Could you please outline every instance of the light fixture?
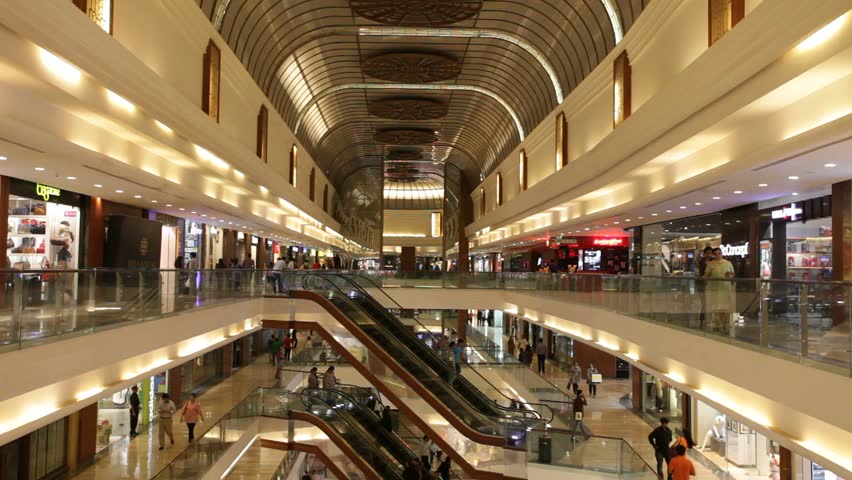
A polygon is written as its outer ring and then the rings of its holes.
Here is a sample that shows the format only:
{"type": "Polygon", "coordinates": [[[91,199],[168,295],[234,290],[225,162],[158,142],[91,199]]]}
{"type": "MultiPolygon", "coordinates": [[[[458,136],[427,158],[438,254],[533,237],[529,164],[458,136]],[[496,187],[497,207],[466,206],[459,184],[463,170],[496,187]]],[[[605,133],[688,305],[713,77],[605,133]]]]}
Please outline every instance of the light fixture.
{"type": "Polygon", "coordinates": [[[143,197],[140,195],[134,195],[133,198],[140,199],[143,197]]]}
{"type": "Polygon", "coordinates": [[[793,192],[792,195],[793,196],[798,196],[798,193],[797,192],[793,192]]]}
{"type": "Polygon", "coordinates": [[[43,167],[35,167],[34,170],[37,171],[44,171],[47,170],[43,167]]]}
{"type": "Polygon", "coordinates": [[[156,200],[151,200],[151,203],[158,203],[158,201],[156,200]]]}
{"type": "Polygon", "coordinates": [[[801,52],[807,51],[815,48],[825,42],[841,29],[846,18],[846,14],[845,13],[809,36],[797,45],[796,49],[801,52]]]}
{"type": "Polygon", "coordinates": [[[686,209],[688,207],[684,206],[681,206],[678,208],[682,209],[686,209]]]}
{"type": "Polygon", "coordinates": [[[114,193],[124,193],[124,191],[119,189],[114,191],[116,192],[114,193]]]}
{"type": "Polygon", "coordinates": [[[8,159],[7,158],[6,156],[0,156],[0,161],[4,161],[8,159]]]}
{"type": "Polygon", "coordinates": [[[797,180],[800,178],[797,176],[788,176],[788,179],[791,180],[797,180]]]}
{"type": "Polygon", "coordinates": [[[195,211],[191,211],[191,214],[197,214],[197,212],[195,211]]]}
{"type": "Polygon", "coordinates": [[[170,204],[167,204],[164,206],[168,207],[172,207],[174,205],[170,204]]]}
{"type": "Polygon", "coordinates": [[[163,123],[157,120],[155,120],[156,125],[162,130],[166,132],[167,133],[173,133],[173,130],[169,127],[163,123]]]}
{"type": "Polygon", "coordinates": [[[614,225],[617,225],[621,222],[616,221],[613,222],[614,225]]]}
{"type": "Polygon", "coordinates": [[[739,190],[737,190],[732,193],[736,194],[742,194],[743,192],[739,190]]]}
{"type": "Polygon", "coordinates": [[[101,184],[94,184],[93,186],[96,188],[101,188],[104,186],[101,184]]]}
{"type": "Polygon", "coordinates": [[[65,178],[68,180],[75,180],[78,178],[74,176],[69,176],[65,178]]]}
{"type": "Polygon", "coordinates": [[[694,205],[699,206],[703,205],[702,204],[701,202],[695,202],[694,205]]]}
{"type": "Polygon", "coordinates": [[[633,220],[629,219],[625,219],[625,222],[630,222],[633,220]]]}
{"type": "Polygon", "coordinates": [[[119,107],[130,112],[135,111],[135,106],[129,101],[119,95],[115,93],[110,90],[107,90],[107,96],[110,102],[119,107]]]}
{"type": "Polygon", "coordinates": [[[201,217],[207,217],[207,214],[202,214],[201,217]]]}
{"type": "Polygon", "coordinates": [[[183,207],[179,208],[180,211],[185,211],[185,208],[181,208],[183,207]]]}
{"type": "Polygon", "coordinates": [[[713,196],[715,197],[711,197],[715,200],[719,200],[722,198],[718,196],[713,196]]]}
{"type": "Polygon", "coordinates": [[[667,208],[666,213],[672,213],[672,210],[668,209],[667,208]]]}
{"type": "Polygon", "coordinates": [[[758,187],[766,187],[769,185],[765,183],[760,183],[762,184],[758,184],[758,187]]]}
{"type": "MultiPolygon", "coordinates": [[[[824,167],[828,168],[832,168],[836,167],[836,164],[834,163],[828,163],[824,164],[824,167]]],[[[0,160],[5,160],[5,157],[0,156],[0,160]]]]}
{"type": "Polygon", "coordinates": [[[40,49],[40,56],[43,64],[55,75],[62,78],[65,81],[76,83],[81,79],[81,72],[75,67],[44,49],[40,49]]]}

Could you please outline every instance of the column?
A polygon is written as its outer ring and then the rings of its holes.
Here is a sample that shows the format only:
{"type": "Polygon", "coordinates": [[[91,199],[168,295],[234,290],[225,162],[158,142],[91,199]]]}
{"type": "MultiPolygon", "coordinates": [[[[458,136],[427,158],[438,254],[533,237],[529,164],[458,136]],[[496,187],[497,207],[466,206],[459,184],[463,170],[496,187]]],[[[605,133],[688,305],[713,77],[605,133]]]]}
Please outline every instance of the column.
{"type": "Polygon", "coordinates": [[[780,473],[779,480],[793,480],[792,455],[791,451],[784,447],[779,445],[779,453],[780,473]]]}
{"type": "Polygon", "coordinates": [[[403,273],[412,273],[416,272],[416,247],[407,246],[409,247],[401,247],[401,254],[400,271],[403,273]]]}
{"type": "Polygon", "coordinates": [[[78,416],[77,455],[78,463],[83,463],[94,457],[96,451],[98,408],[96,402],[85,407],[77,412],[78,416]]]}
{"type": "Polygon", "coordinates": [[[642,381],[642,371],[638,368],[632,365],[631,366],[631,372],[632,396],[632,405],[634,409],[641,410],[642,404],[642,394],[643,390],[642,381]]]}
{"type": "Polygon", "coordinates": [[[466,338],[466,327],[468,319],[468,315],[466,310],[457,310],[457,322],[456,329],[458,338],[466,338]]]}
{"type": "Polygon", "coordinates": [[[104,250],[105,242],[105,219],[102,199],[98,197],[90,197],[88,207],[86,214],[86,240],[83,252],[85,266],[91,268],[103,267],[104,250]]]}
{"type": "Polygon", "coordinates": [[[167,393],[169,394],[170,398],[176,405],[180,405],[182,400],[182,390],[183,386],[182,369],[182,365],[172,368],[168,372],[168,380],[167,393]]]}
{"type": "Polygon", "coordinates": [[[250,336],[247,335],[238,340],[238,341],[242,342],[241,347],[242,354],[241,357],[242,363],[241,361],[241,366],[247,366],[251,361],[250,336]]]}
{"type": "MultiPolygon", "coordinates": [[[[10,181],[8,176],[0,176],[0,225],[2,225],[4,229],[7,228],[8,223],[9,203],[9,197],[10,181]]],[[[6,274],[0,274],[0,307],[5,306],[6,300],[6,274]]]]}
{"type": "MultiPolygon", "coordinates": [[[[852,281],[852,180],[847,180],[832,185],[832,198],[831,202],[832,220],[832,281],[852,281]]],[[[837,326],[849,318],[849,307],[848,302],[844,304],[834,304],[833,313],[833,325],[837,326]]]]}
{"type": "Polygon", "coordinates": [[[230,343],[220,347],[221,353],[220,357],[222,364],[221,369],[223,378],[226,378],[232,375],[233,371],[233,345],[234,344],[230,343]]]}
{"type": "Polygon", "coordinates": [[[266,346],[263,335],[263,330],[259,330],[252,334],[254,337],[255,347],[257,355],[262,355],[266,353],[266,346]]]}

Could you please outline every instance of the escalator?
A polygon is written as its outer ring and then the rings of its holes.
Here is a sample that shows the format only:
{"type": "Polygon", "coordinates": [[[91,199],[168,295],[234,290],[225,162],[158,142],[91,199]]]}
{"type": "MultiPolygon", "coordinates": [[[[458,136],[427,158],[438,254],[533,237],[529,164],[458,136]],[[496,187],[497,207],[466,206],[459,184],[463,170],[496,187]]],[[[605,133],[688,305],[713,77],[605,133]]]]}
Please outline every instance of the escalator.
{"type": "MultiPolygon", "coordinates": [[[[448,350],[439,354],[415,335],[415,333],[365,290],[364,286],[381,292],[381,289],[370,280],[356,275],[334,274],[328,275],[337,287],[376,321],[376,324],[392,335],[427,365],[434,373],[449,384],[478,411],[485,415],[515,418],[528,427],[541,427],[553,420],[553,410],[547,405],[519,401],[508,397],[487,379],[474,369],[465,369],[463,373],[478,376],[480,381],[490,386],[492,393],[496,393],[508,406],[500,405],[496,399],[489,398],[485,394],[462,375],[457,375],[452,364],[448,360],[451,354],[448,350]],[[511,407],[512,403],[521,405],[519,409],[511,407]]],[[[381,344],[381,329],[370,325],[365,331],[381,344]]],[[[427,328],[414,319],[426,334],[431,337],[432,345],[437,345],[438,341],[427,328]]],[[[384,296],[398,308],[403,309],[389,296],[383,292],[384,296]]]]}
{"type": "Polygon", "coordinates": [[[490,437],[487,444],[519,447],[523,445],[527,429],[541,424],[542,420],[532,412],[509,409],[484,399],[477,390],[461,381],[452,369],[445,368],[447,364],[441,360],[395,319],[381,318],[388,313],[385,309],[383,314],[368,301],[368,297],[358,289],[350,286],[348,281],[340,276],[309,274],[302,277],[303,288],[320,293],[396,362],[400,365],[465,424],[480,434],[490,437]],[[433,365],[442,372],[438,373],[429,366],[433,365]],[[343,284],[346,290],[340,288],[337,284],[343,284]],[[457,386],[467,387],[458,391],[457,386]],[[394,330],[389,331],[386,325],[394,330]]]}

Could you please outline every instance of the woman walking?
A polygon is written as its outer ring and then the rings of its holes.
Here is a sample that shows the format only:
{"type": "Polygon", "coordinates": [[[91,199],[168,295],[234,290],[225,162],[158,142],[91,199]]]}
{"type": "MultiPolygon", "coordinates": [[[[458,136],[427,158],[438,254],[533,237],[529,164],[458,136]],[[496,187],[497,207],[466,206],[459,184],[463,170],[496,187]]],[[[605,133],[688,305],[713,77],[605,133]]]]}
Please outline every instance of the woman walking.
{"type": "Polygon", "coordinates": [[[188,438],[190,443],[195,440],[194,431],[195,427],[199,420],[203,423],[203,412],[201,404],[197,400],[197,396],[194,394],[190,394],[189,400],[185,404],[181,413],[181,420],[186,422],[188,430],[188,438]]]}

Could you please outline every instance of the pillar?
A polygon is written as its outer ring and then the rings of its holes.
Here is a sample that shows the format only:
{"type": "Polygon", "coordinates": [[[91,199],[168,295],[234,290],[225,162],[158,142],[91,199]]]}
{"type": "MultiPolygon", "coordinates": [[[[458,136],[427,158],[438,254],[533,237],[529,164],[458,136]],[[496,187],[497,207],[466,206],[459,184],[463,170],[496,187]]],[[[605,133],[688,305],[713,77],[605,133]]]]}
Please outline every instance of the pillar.
{"type": "Polygon", "coordinates": [[[468,239],[465,232],[465,227],[473,222],[473,212],[472,201],[470,197],[470,190],[463,176],[461,183],[461,194],[459,197],[459,204],[458,241],[459,245],[458,250],[458,271],[461,275],[459,287],[463,287],[464,276],[469,270],[469,246],[468,239]]]}
{"type": "Polygon", "coordinates": [[[74,472],[79,462],[78,456],[79,446],[78,442],[79,438],[79,412],[74,412],[67,417],[66,430],[66,458],[65,462],[69,470],[74,472]]]}
{"type": "Polygon", "coordinates": [[[458,338],[466,338],[466,327],[468,320],[468,315],[466,310],[457,310],[457,322],[456,329],[458,338]]]}
{"type": "Polygon", "coordinates": [[[236,232],[228,229],[222,229],[223,255],[226,265],[230,266],[231,259],[237,257],[236,252],[236,232]]]}
{"type": "Polygon", "coordinates": [[[400,273],[412,273],[416,272],[416,248],[411,246],[406,247],[401,247],[400,268],[400,273]]]}
{"type": "Polygon", "coordinates": [[[263,330],[259,330],[252,334],[254,337],[255,348],[257,355],[262,355],[266,353],[266,346],[263,335],[263,330]]]}
{"type": "Polygon", "coordinates": [[[793,480],[792,455],[791,451],[784,447],[779,445],[779,463],[780,471],[779,480],[793,480]]]}
{"type": "Polygon", "coordinates": [[[220,358],[222,363],[221,370],[223,379],[232,375],[233,371],[233,347],[232,342],[220,347],[221,353],[220,358]]]}
{"type": "Polygon", "coordinates": [[[638,368],[632,365],[631,364],[631,369],[632,399],[632,406],[634,409],[641,410],[642,396],[643,389],[642,380],[642,371],[638,368]]]}
{"type": "MultiPolygon", "coordinates": [[[[9,200],[10,179],[6,176],[0,176],[0,224],[5,229],[8,224],[9,200]]],[[[6,302],[6,274],[0,274],[0,307],[5,306],[6,302]]],[[[6,238],[3,238],[5,244],[6,238]]]]}
{"type": "Polygon", "coordinates": [[[98,197],[90,197],[89,202],[88,209],[86,213],[86,237],[85,247],[83,250],[85,266],[91,268],[103,267],[105,240],[105,218],[103,204],[103,200],[98,197]]]}
{"type": "Polygon", "coordinates": [[[259,238],[259,241],[257,251],[257,257],[256,261],[259,269],[266,269],[266,264],[269,260],[267,257],[266,244],[266,240],[263,238],[259,238]]]}
{"type": "Polygon", "coordinates": [[[247,335],[238,340],[238,341],[242,342],[241,347],[241,366],[245,366],[249,364],[252,360],[251,355],[250,340],[250,336],[247,335]]]}
{"type": "MultiPolygon", "coordinates": [[[[832,281],[852,281],[852,180],[847,180],[832,185],[832,197],[831,201],[832,221],[832,281]]],[[[833,325],[840,325],[849,318],[849,303],[835,304],[833,308],[833,325]]]]}
{"type": "MultiPolygon", "coordinates": [[[[590,363],[594,364],[603,377],[616,378],[616,357],[606,352],[581,342],[575,340],[573,343],[574,347],[574,361],[580,365],[585,370],[590,363]]],[[[531,344],[536,345],[539,339],[529,339],[531,344]]]]}
{"type": "Polygon", "coordinates": [[[98,407],[96,402],[85,407],[78,412],[77,459],[79,463],[83,463],[93,458],[96,452],[97,432],[98,407]]]}
{"type": "Polygon", "coordinates": [[[692,399],[690,395],[684,392],[680,392],[680,403],[683,414],[682,428],[690,428],[692,431],[692,399]]]}
{"type": "Polygon", "coordinates": [[[168,380],[167,393],[169,394],[170,398],[176,405],[180,405],[182,401],[182,389],[183,385],[182,370],[182,365],[172,368],[168,372],[168,380]]]}

